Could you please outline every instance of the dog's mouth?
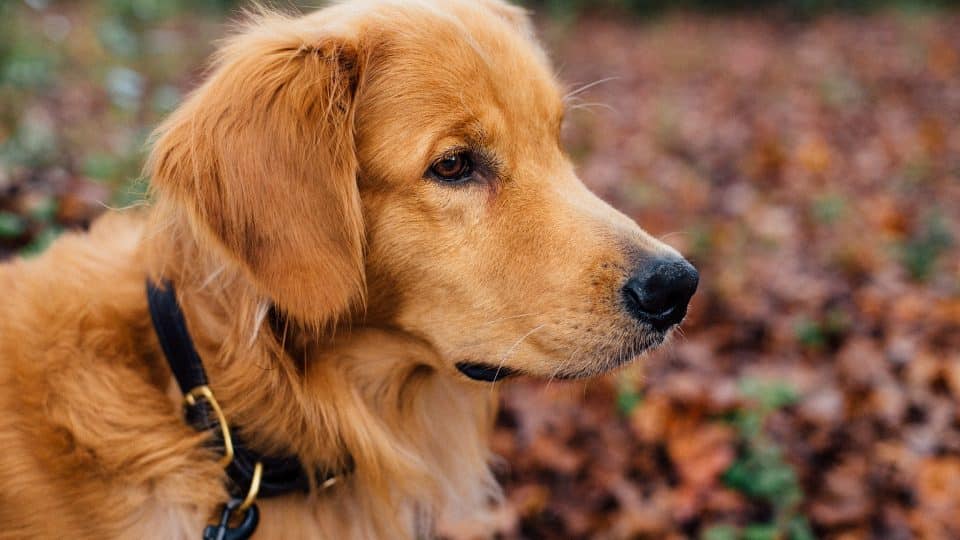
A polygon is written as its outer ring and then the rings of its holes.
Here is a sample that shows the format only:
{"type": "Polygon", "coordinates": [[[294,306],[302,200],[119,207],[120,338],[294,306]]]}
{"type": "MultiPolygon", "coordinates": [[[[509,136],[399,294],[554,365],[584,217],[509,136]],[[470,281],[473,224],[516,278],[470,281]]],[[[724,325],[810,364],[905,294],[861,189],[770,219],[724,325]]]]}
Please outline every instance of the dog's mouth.
{"type": "Polygon", "coordinates": [[[485,382],[495,382],[509,377],[518,373],[514,370],[504,366],[496,366],[488,364],[476,362],[464,361],[456,364],[457,369],[466,376],[474,380],[485,382]]]}
{"type": "MultiPolygon", "coordinates": [[[[600,362],[591,362],[578,369],[573,365],[567,369],[559,370],[543,378],[562,380],[578,380],[598,376],[616,369],[632,362],[646,353],[661,346],[671,332],[661,331],[646,334],[631,341],[618,344],[616,348],[599,354],[600,362]]],[[[463,361],[456,363],[456,368],[464,375],[472,380],[484,382],[494,382],[520,375],[531,375],[537,378],[537,374],[523,371],[500,364],[497,365],[473,361],[463,361]]]]}

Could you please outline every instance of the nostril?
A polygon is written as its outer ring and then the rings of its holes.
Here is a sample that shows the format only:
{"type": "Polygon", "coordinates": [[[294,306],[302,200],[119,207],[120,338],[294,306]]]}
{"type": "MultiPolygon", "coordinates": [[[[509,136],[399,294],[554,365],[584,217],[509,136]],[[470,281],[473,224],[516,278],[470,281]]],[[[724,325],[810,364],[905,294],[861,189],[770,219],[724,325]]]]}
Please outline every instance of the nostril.
{"type": "Polygon", "coordinates": [[[632,278],[624,285],[623,294],[626,310],[635,319],[642,322],[648,322],[658,319],[658,314],[660,310],[657,309],[656,302],[647,293],[648,289],[642,279],[632,278]]]}
{"type": "Polygon", "coordinates": [[[636,311],[640,312],[644,311],[643,292],[642,284],[635,278],[628,280],[628,281],[624,287],[623,292],[628,308],[632,311],[636,311]]]}
{"type": "Polygon", "coordinates": [[[644,311],[655,316],[662,316],[673,310],[677,302],[677,292],[671,281],[671,276],[666,275],[662,272],[658,272],[648,277],[644,284],[643,291],[644,302],[642,304],[644,311]]]}

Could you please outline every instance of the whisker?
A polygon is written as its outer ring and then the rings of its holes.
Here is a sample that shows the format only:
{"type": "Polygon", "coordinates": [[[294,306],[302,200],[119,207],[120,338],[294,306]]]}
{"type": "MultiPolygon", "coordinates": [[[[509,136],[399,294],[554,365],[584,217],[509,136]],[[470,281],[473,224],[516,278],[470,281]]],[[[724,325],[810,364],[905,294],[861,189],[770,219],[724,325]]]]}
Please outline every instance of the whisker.
{"type": "Polygon", "coordinates": [[[601,84],[615,80],[619,79],[621,77],[613,76],[611,77],[603,78],[584,85],[568,93],[563,97],[563,101],[566,101],[571,98],[584,92],[589,89],[601,84]]]}
{"type": "Polygon", "coordinates": [[[606,109],[612,112],[616,112],[616,109],[608,104],[599,102],[588,102],[584,103],[580,103],[568,106],[568,111],[582,110],[591,111],[597,107],[606,109]]]}
{"type": "Polygon", "coordinates": [[[665,241],[669,238],[673,236],[685,235],[689,235],[690,233],[686,231],[674,231],[661,236],[658,239],[661,241],[665,241]]]}
{"type": "Polygon", "coordinates": [[[115,206],[103,201],[96,201],[95,204],[104,210],[113,211],[120,211],[120,212],[136,208],[146,207],[150,205],[149,201],[145,199],[139,199],[129,203],[129,204],[122,206],[115,206]]]}
{"type": "Polygon", "coordinates": [[[528,313],[499,318],[489,321],[482,323],[482,326],[486,326],[490,325],[507,320],[542,315],[542,311],[537,313],[528,313]]]}
{"type": "Polygon", "coordinates": [[[544,393],[548,389],[553,381],[565,366],[571,362],[576,354],[577,354],[583,346],[577,346],[574,350],[567,358],[567,359],[559,363],[556,369],[553,371],[548,379],[543,391],[544,393]]]}
{"type": "MultiPolygon", "coordinates": [[[[495,381],[497,379],[505,363],[516,348],[526,339],[532,334],[546,326],[546,322],[535,327],[520,338],[509,348],[507,350],[501,358],[494,376],[495,381]]],[[[491,395],[493,390],[493,385],[491,385],[491,395]]]]}

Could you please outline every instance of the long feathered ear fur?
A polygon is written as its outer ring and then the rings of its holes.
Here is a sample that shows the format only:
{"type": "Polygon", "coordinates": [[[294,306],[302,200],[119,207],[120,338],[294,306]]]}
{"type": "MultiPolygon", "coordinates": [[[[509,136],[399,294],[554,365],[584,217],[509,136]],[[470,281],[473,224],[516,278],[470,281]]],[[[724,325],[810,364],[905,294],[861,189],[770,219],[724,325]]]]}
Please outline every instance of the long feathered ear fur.
{"type": "Polygon", "coordinates": [[[254,285],[284,312],[310,325],[329,324],[342,314],[362,304],[365,290],[363,267],[364,235],[361,205],[356,180],[358,167],[354,139],[354,106],[361,67],[357,39],[277,14],[258,14],[220,49],[209,78],[156,131],[147,168],[154,196],[169,199],[184,208],[195,236],[220,248],[225,255],[246,270],[254,285]]]}

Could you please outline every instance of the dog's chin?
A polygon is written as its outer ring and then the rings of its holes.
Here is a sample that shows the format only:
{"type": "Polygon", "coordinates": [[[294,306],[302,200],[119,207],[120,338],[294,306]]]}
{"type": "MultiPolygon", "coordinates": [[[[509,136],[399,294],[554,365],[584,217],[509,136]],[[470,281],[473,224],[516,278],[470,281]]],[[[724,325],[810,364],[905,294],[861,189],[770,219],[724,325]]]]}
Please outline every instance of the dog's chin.
{"type": "Polygon", "coordinates": [[[539,374],[513,366],[497,365],[476,361],[461,361],[456,364],[457,369],[464,375],[472,380],[484,382],[494,382],[520,375],[527,375],[535,378],[565,380],[576,380],[599,376],[629,364],[660,346],[671,335],[668,331],[648,334],[626,343],[622,343],[610,348],[613,352],[598,352],[593,361],[585,359],[581,366],[573,366],[548,374],[539,374]]]}
{"type": "Polygon", "coordinates": [[[571,369],[559,371],[552,378],[560,380],[577,380],[600,376],[630,364],[657,348],[666,340],[671,332],[667,331],[647,335],[630,342],[617,346],[613,353],[597,354],[597,361],[587,363],[578,369],[575,365],[571,369]]]}

